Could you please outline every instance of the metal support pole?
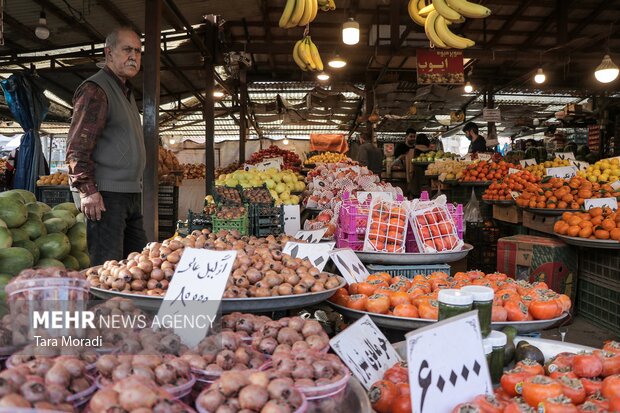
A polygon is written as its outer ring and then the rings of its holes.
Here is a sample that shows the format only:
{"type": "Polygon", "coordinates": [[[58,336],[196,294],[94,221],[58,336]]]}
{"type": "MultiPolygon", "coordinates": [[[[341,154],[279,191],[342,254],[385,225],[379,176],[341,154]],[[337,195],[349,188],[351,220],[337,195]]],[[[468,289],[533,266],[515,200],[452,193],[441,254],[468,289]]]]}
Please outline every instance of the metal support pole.
{"type": "Polygon", "coordinates": [[[148,241],[158,241],[158,193],[159,189],[158,178],[159,126],[160,65],[161,0],[146,0],[145,9],[145,41],[143,63],[144,72],[143,77],[143,128],[146,151],[146,167],[143,178],[143,205],[144,227],[148,241]]]}
{"type": "Polygon", "coordinates": [[[246,151],[247,127],[247,71],[245,67],[240,67],[239,78],[240,83],[239,90],[239,104],[240,108],[239,125],[240,132],[239,141],[239,163],[242,164],[245,160],[246,151]]]}
{"type": "Polygon", "coordinates": [[[211,56],[205,56],[204,66],[205,70],[205,99],[203,105],[203,115],[205,122],[205,153],[206,175],[205,184],[206,194],[211,194],[215,179],[214,134],[214,99],[213,95],[215,79],[214,68],[216,54],[217,26],[217,16],[209,14],[206,18],[205,42],[211,56]]]}

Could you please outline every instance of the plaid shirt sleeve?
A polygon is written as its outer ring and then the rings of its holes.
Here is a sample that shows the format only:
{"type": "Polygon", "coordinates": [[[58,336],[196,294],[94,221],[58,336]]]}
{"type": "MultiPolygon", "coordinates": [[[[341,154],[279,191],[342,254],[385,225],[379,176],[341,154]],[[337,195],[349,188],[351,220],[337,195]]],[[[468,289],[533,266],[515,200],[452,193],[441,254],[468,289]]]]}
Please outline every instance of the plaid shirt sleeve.
{"type": "Polygon", "coordinates": [[[88,196],[98,191],[95,182],[95,167],[92,157],[92,153],[105,126],[108,106],[106,94],[99,86],[92,82],[87,82],[76,91],[73,101],[73,117],[68,134],[66,156],[71,184],[75,188],[83,195],[88,196]]]}

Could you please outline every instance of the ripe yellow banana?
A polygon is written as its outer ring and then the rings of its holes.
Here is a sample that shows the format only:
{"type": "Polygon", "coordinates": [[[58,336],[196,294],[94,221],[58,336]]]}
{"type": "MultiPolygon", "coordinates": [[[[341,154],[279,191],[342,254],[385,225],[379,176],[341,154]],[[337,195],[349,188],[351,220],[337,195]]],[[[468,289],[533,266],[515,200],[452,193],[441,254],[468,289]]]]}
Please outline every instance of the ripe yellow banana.
{"type": "Polygon", "coordinates": [[[310,22],[310,18],[312,13],[312,9],[311,0],[299,0],[304,2],[304,10],[301,18],[298,24],[298,26],[305,26],[310,22]]]}
{"type": "Polygon", "coordinates": [[[435,9],[439,14],[445,18],[450,21],[457,21],[461,18],[460,14],[447,5],[446,0],[432,0],[432,3],[435,9]]]}
{"type": "Polygon", "coordinates": [[[306,2],[305,0],[296,0],[295,7],[291,16],[288,27],[293,27],[298,26],[301,19],[304,13],[304,9],[306,2]]]}
{"type": "Polygon", "coordinates": [[[440,15],[436,18],[435,25],[435,32],[441,39],[445,44],[452,48],[463,49],[474,46],[475,42],[467,38],[459,36],[455,34],[448,28],[447,21],[444,17],[440,15]]]}
{"type": "Polygon", "coordinates": [[[487,17],[491,14],[491,10],[483,6],[478,4],[472,3],[466,0],[446,0],[449,6],[460,14],[465,17],[472,18],[483,18],[487,17]]]}
{"type": "Polygon", "coordinates": [[[421,16],[420,16],[418,8],[418,0],[410,0],[408,6],[408,11],[411,18],[415,23],[421,26],[424,26],[425,18],[421,16]]]}
{"type": "Polygon", "coordinates": [[[442,48],[449,48],[438,35],[435,31],[435,22],[439,14],[434,9],[427,17],[425,23],[425,32],[430,41],[437,47],[442,48]]]}
{"type": "Polygon", "coordinates": [[[431,12],[435,10],[435,8],[433,4],[432,3],[427,6],[426,6],[421,9],[419,9],[419,15],[425,18],[427,18],[430,13],[431,12]]]}
{"type": "Polygon", "coordinates": [[[303,39],[303,40],[300,44],[299,48],[299,52],[300,56],[309,69],[314,70],[316,70],[316,66],[312,59],[308,42],[307,37],[303,39]]]}
{"type": "Polygon", "coordinates": [[[328,0],[329,5],[329,9],[331,10],[335,10],[336,9],[336,5],[334,0],[328,0]]]}
{"type": "Polygon", "coordinates": [[[310,36],[307,37],[309,43],[311,56],[315,64],[318,71],[322,71],[324,67],[318,49],[314,43],[312,41],[310,36]]]}
{"type": "Polygon", "coordinates": [[[418,0],[417,5],[418,10],[420,10],[427,6],[426,1],[427,0],[418,0]]]}
{"type": "Polygon", "coordinates": [[[290,19],[296,3],[296,0],[287,0],[286,4],[280,19],[279,22],[279,27],[282,28],[286,28],[290,19]]]}
{"type": "Polygon", "coordinates": [[[315,17],[316,18],[318,11],[318,4],[317,0],[310,0],[312,8],[312,14],[311,12],[310,22],[314,21],[315,17]]]}
{"type": "Polygon", "coordinates": [[[295,44],[292,55],[295,62],[300,68],[301,70],[306,71],[307,71],[307,66],[301,58],[299,54],[299,49],[300,45],[302,42],[302,40],[298,40],[295,44]]]}

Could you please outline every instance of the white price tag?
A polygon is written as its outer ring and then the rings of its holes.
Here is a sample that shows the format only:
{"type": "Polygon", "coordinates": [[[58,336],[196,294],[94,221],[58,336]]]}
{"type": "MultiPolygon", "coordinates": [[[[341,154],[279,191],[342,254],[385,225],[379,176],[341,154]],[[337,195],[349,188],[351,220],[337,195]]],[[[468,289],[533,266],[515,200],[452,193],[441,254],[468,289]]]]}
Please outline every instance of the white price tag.
{"type": "Polygon", "coordinates": [[[301,228],[300,209],[300,205],[283,205],[284,217],[284,230],[285,234],[293,236],[299,232],[301,228]]]}
{"type": "Polygon", "coordinates": [[[332,348],[367,390],[377,381],[381,379],[385,371],[401,360],[398,354],[383,334],[367,314],[329,341],[332,348]]]}
{"type": "Polygon", "coordinates": [[[570,162],[573,166],[577,167],[578,170],[581,171],[585,170],[590,166],[589,163],[575,160],[571,160],[570,162]]]}
{"type": "Polygon", "coordinates": [[[270,158],[264,159],[264,162],[268,162],[277,164],[280,168],[282,166],[284,162],[282,157],[273,157],[275,158],[270,158]]]}
{"type": "Polygon", "coordinates": [[[566,167],[562,167],[546,168],[546,175],[549,176],[566,179],[576,176],[577,168],[574,166],[568,166],[566,167]]]}
{"type": "Polygon", "coordinates": [[[407,358],[411,388],[412,413],[449,413],[457,404],[469,401],[479,394],[491,394],[493,389],[483,348],[477,311],[472,311],[411,332],[406,335],[407,351],[407,358]],[[466,348],[466,352],[461,351],[466,348]]]}
{"type": "Polygon", "coordinates": [[[266,160],[257,164],[256,165],[256,169],[260,171],[265,171],[271,169],[275,169],[279,171],[281,168],[281,163],[271,160],[266,160]]]}
{"type": "Polygon", "coordinates": [[[491,154],[487,153],[478,153],[478,159],[482,161],[486,161],[491,160],[492,156],[491,154]]]}
{"type": "Polygon", "coordinates": [[[512,191],[510,192],[513,199],[516,200],[521,194],[520,192],[516,191],[512,191]]]}
{"type": "Polygon", "coordinates": [[[366,268],[359,259],[352,249],[346,248],[332,250],[330,253],[330,257],[338,268],[342,276],[344,277],[348,284],[364,282],[370,274],[366,268]]]}
{"type": "Polygon", "coordinates": [[[290,255],[295,258],[307,259],[311,261],[315,267],[322,271],[329,259],[329,252],[335,247],[335,242],[320,243],[314,244],[291,242],[287,242],[284,247],[282,252],[290,255]]]}
{"type": "Polygon", "coordinates": [[[244,164],[244,170],[247,171],[256,169],[256,165],[244,164]]]}
{"type": "Polygon", "coordinates": [[[359,203],[363,203],[367,202],[370,203],[375,198],[380,198],[378,197],[388,200],[394,200],[394,197],[392,193],[388,192],[368,192],[361,191],[357,192],[357,199],[359,203]]]}
{"type": "Polygon", "coordinates": [[[584,209],[589,210],[596,207],[602,207],[600,208],[608,207],[615,211],[618,210],[618,206],[617,199],[612,197],[607,198],[602,198],[584,199],[584,209]]]}
{"type": "Polygon", "coordinates": [[[611,187],[616,191],[620,190],[620,180],[617,181],[613,183],[611,183],[611,187]]]}
{"type": "Polygon", "coordinates": [[[219,251],[190,248],[185,248],[158,312],[157,316],[161,326],[173,328],[175,333],[179,335],[182,342],[190,347],[196,346],[207,334],[217,314],[225,288],[237,254],[235,250],[227,251],[219,251]]]}
{"type": "Polygon", "coordinates": [[[508,174],[510,175],[511,174],[517,173],[521,171],[521,170],[513,168],[509,168],[508,174]]]}
{"type": "Polygon", "coordinates": [[[305,241],[309,243],[319,243],[327,231],[327,227],[322,229],[314,230],[302,230],[297,232],[294,237],[297,239],[305,241]]]}
{"type": "Polygon", "coordinates": [[[524,168],[531,165],[537,165],[537,163],[536,159],[532,158],[531,159],[521,160],[519,161],[522,167],[524,167],[524,168]]]}
{"type": "Polygon", "coordinates": [[[472,160],[472,156],[471,154],[467,154],[463,156],[462,155],[462,160],[466,161],[470,161],[472,160]]]}
{"type": "Polygon", "coordinates": [[[563,160],[575,160],[575,155],[571,152],[558,152],[560,153],[555,153],[555,156],[560,159],[563,160]]]}

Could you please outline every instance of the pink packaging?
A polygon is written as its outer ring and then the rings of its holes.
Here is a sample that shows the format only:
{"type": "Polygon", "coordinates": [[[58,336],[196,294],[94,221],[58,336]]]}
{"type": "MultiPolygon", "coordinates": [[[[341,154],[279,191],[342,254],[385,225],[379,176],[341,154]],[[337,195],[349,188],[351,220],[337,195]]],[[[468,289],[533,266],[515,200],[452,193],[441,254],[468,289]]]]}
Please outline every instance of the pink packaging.
{"type": "Polygon", "coordinates": [[[434,253],[446,251],[452,251],[461,249],[463,245],[463,241],[459,238],[456,226],[446,204],[446,197],[443,194],[436,199],[431,201],[426,201],[414,200],[411,210],[410,219],[420,252],[427,253],[434,253]]]}
{"type": "Polygon", "coordinates": [[[404,253],[406,249],[405,243],[406,239],[408,222],[407,218],[409,210],[408,201],[393,201],[378,197],[373,199],[368,217],[368,221],[363,251],[371,251],[395,253],[404,253]]]}

